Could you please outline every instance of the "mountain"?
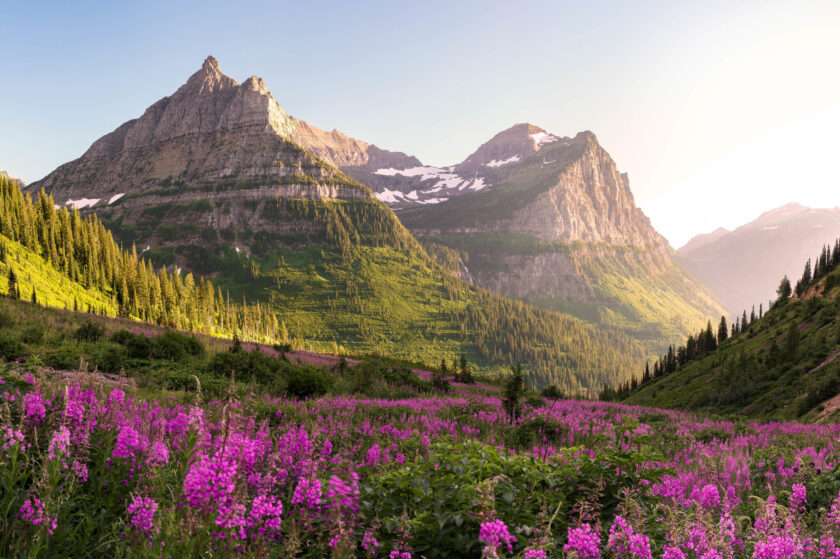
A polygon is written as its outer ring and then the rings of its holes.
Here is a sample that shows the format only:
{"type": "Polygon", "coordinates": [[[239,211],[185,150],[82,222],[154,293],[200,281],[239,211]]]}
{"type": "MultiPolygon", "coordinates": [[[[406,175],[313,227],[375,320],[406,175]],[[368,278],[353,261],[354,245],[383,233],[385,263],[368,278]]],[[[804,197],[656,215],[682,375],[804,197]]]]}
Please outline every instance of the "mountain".
{"type": "Polygon", "coordinates": [[[590,390],[628,375],[643,359],[643,349],[619,329],[588,325],[571,316],[539,309],[462,282],[428,254],[372,190],[332,163],[363,177],[385,166],[417,165],[418,161],[403,154],[388,152],[335,131],[327,133],[285,113],[260,78],[252,77],[240,84],[222,73],[216,60],[211,57],[175,93],[154,103],[144,113],[96,141],[80,158],[65,164],[28,189],[46,189],[58,205],[95,213],[125,247],[135,245],[141,256],[162,265],[207,276],[234,301],[258,302],[257,311],[276,313],[298,346],[335,352],[340,344],[353,353],[374,352],[431,363],[463,354],[483,372],[505,371],[511,362],[523,361],[535,386],[552,382],[569,392],[590,390]]]}
{"type": "Polygon", "coordinates": [[[722,227],[720,227],[709,233],[703,234],[699,234],[693,237],[677,251],[682,254],[691,252],[716,241],[732,231],[722,227]]]}
{"type": "Polygon", "coordinates": [[[399,219],[428,246],[437,244],[455,252],[450,256],[460,264],[462,276],[478,286],[546,308],[572,313],[588,322],[620,328],[642,344],[650,353],[657,353],[709,319],[723,315],[723,308],[708,289],[683,268],[678,257],[635,203],[627,175],[622,173],[591,131],[582,132],[570,138],[553,135],[532,124],[518,124],[494,136],[460,164],[448,168],[462,176],[471,176],[483,186],[479,190],[469,186],[437,204],[400,204],[399,219]]]}
{"type": "Polygon", "coordinates": [[[696,237],[678,250],[695,274],[710,286],[731,311],[737,313],[773,299],[781,277],[786,275],[794,281],[801,272],[804,260],[818,256],[826,239],[833,239],[840,236],[840,208],[826,209],[815,209],[792,203],[764,213],[756,219],[730,232],[709,234],[702,243],[696,237]]]}
{"type": "MultiPolygon", "coordinates": [[[[625,402],[659,407],[700,410],[724,414],[779,419],[793,419],[835,422],[840,418],[840,242],[827,237],[822,240],[834,247],[814,268],[815,277],[802,286],[801,296],[780,297],[765,314],[753,320],[747,316],[745,328],[742,316],[738,318],[737,330],[729,328],[730,335],[721,341],[719,324],[714,324],[711,334],[694,337],[676,351],[672,358],[664,357],[653,367],[653,378],[643,381],[638,389],[625,395],[625,402]]],[[[801,209],[790,207],[766,217],[778,219],[801,209]]]]}
{"type": "Polygon", "coordinates": [[[22,188],[25,188],[26,184],[22,179],[11,176],[6,170],[0,169],[0,178],[4,178],[16,184],[22,188]]]}

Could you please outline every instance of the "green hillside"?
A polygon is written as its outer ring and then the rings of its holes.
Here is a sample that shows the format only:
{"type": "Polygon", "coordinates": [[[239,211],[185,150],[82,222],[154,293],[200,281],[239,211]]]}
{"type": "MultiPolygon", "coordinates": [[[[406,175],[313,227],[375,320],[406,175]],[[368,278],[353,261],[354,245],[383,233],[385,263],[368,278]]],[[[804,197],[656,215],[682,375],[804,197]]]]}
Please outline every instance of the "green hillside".
{"type": "MultiPolygon", "coordinates": [[[[9,215],[3,230],[42,263],[42,273],[15,270],[23,280],[21,294],[27,296],[29,276],[44,284],[54,283],[43,270],[54,270],[56,279],[64,276],[98,291],[106,312],[188,330],[267,341],[287,339],[296,347],[332,352],[341,349],[358,354],[377,353],[433,364],[465,354],[481,373],[503,372],[512,361],[525,363],[533,386],[555,384],[567,392],[580,392],[625,379],[643,363],[643,352],[633,340],[617,330],[593,328],[570,316],[542,310],[467,285],[436,264],[402,226],[391,211],[375,199],[322,201],[272,199],[235,208],[256,227],[247,231],[205,228],[198,232],[184,228],[179,236],[142,254],[122,251],[101,223],[114,225],[126,245],[125,231],[119,226],[149,214],[148,208],[111,213],[84,218],[66,209],[56,210],[48,195],[31,200],[12,185],[4,182],[3,215],[9,215]],[[176,271],[177,267],[197,270],[213,278],[213,283],[176,271]],[[248,253],[238,254],[225,239],[232,234],[248,253]],[[285,223],[283,232],[258,225],[285,223]],[[101,256],[89,258],[94,246],[101,256]]],[[[202,223],[203,204],[182,207],[176,223],[202,223]]],[[[43,299],[46,304],[73,309],[70,297],[62,300],[43,299]]]]}
{"type": "Polygon", "coordinates": [[[656,363],[649,379],[643,378],[638,388],[625,395],[628,403],[735,414],[766,418],[802,419],[824,421],[840,418],[837,397],[840,392],[840,264],[840,249],[819,259],[813,278],[809,262],[805,276],[797,285],[798,296],[780,297],[768,312],[753,321],[744,313],[734,328],[716,325],[708,331],[690,339],[687,345],[674,350],[672,357],[666,356],[656,363]]]}
{"type": "Polygon", "coordinates": [[[160,265],[177,266],[204,273],[233,298],[259,301],[278,315],[299,347],[330,352],[339,347],[355,353],[377,353],[434,364],[463,353],[487,373],[504,371],[515,360],[528,365],[533,385],[555,384],[570,392],[597,388],[605,381],[628,378],[629,372],[644,361],[643,349],[619,329],[592,327],[567,314],[551,312],[501,297],[461,281],[429,256],[387,207],[373,198],[350,200],[267,199],[237,205],[219,199],[215,203],[183,205],[175,218],[156,216],[152,208],[113,208],[98,214],[122,241],[151,246],[144,254],[160,265]],[[246,228],[201,226],[210,210],[230,211],[246,228]],[[164,227],[174,233],[162,235],[164,227]]]}

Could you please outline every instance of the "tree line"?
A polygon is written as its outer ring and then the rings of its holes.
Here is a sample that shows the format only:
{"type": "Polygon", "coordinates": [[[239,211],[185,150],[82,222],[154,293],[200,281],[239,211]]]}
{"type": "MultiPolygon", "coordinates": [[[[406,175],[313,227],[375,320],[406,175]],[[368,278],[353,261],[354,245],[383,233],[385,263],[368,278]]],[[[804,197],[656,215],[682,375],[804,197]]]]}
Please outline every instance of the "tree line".
{"type": "MultiPolygon", "coordinates": [[[[138,255],[135,246],[128,250],[122,248],[95,215],[84,217],[75,209],[57,208],[51,195],[41,191],[33,198],[32,193],[23,193],[17,184],[0,177],[0,234],[40,256],[56,270],[85,288],[97,290],[114,300],[118,315],[180,329],[227,336],[238,335],[244,339],[274,341],[280,339],[285,327],[274,314],[259,304],[232,301],[208,280],[165,267],[156,270],[150,261],[138,255]]],[[[7,262],[9,286],[7,296],[20,296],[19,280],[11,263],[7,262]]],[[[106,314],[105,309],[79,309],[77,302],[76,309],[106,314]]],[[[2,256],[6,256],[5,241],[3,241],[2,256]]]]}
{"type": "MultiPolygon", "coordinates": [[[[707,321],[707,326],[696,335],[688,337],[685,344],[677,348],[669,346],[667,353],[655,361],[651,369],[649,361],[640,376],[633,376],[631,380],[614,387],[605,383],[600,394],[600,400],[613,401],[624,400],[637,390],[654,380],[670,374],[692,361],[698,360],[716,351],[720,344],[747,331],[753,323],[763,318],[764,312],[762,303],[757,313],[754,305],[749,315],[744,309],[740,317],[736,316],[734,324],[728,325],[725,317],[721,316],[717,329],[713,329],[711,321],[707,321]]],[[[802,297],[813,286],[829,273],[840,265],[840,238],[835,241],[834,246],[824,245],[818,257],[812,262],[809,258],[804,267],[802,275],[793,288],[786,274],[782,279],[776,291],[777,299],[768,305],[768,309],[776,304],[783,303],[793,296],[802,297]]],[[[826,291],[836,285],[840,285],[840,278],[833,276],[827,280],[826,291]]],[[[790,354],[795,344],[789,341],[796,333],[788,333],[785,344],[790,354]]],[[[775,356],[771,356],[771,361],[776,362],[775,356]]],[[[771,347],[771,353],[779,349],[771,347]]]]}

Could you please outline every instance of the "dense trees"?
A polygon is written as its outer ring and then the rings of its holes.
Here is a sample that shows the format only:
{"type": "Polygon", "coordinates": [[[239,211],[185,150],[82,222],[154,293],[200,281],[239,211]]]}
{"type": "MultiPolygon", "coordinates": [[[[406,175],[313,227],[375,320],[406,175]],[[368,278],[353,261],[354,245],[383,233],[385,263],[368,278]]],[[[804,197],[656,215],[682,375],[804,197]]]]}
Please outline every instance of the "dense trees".
{"type": "MultiPolygon", "coordinates": [[[[21,191],[18,185],[0,177],[0,245],[4,245],[3,237],[10,239],[44,258],[52,267],[84,287],[98,290],[115,300],[119,315],[182,329],[229,335],[238,331],[243,338],[274,340],[280,333],[276,318],[259,304],[234,304],[203,277],[196,278],[191,274],[182,275],[178,270],[154,269],[151,262],[139,257],[135,248],[123,250],[95,216],[82,218],[78,211],[65,208],[57,209],[51,196],[41,192],[34,197],[21,191]]],[[[9,296],[20,297],[19,280],[9,264],[9,296]]]]}

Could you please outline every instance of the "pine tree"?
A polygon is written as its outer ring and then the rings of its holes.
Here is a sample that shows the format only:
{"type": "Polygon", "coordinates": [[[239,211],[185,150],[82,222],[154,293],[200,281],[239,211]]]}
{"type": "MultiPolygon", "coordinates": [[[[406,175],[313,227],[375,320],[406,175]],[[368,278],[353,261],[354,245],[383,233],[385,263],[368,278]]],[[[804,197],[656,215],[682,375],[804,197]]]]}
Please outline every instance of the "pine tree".
{"type": "Polygon", "coordinates": [[[17,299],[19,296],[18,290],[17,279],[13,269],[10,266],[8,274],[8,289],[7,294],[9,298],[13,299],[17,299]]]}
{"type": "Polygon", "coordinates": [[[729,331],[725,317],[726,316],[722,316],[719,324],[718,333],[718,343],[720,344],[724,342],[728,337],[729,331]]]}
{"type": "Polygon", "coordinates": [[[521,363],[517,363],[515,366],[511,366],[511,374],[507,379],[503,387],[502,393],[503,399],[503,406],[512,424],[518,419],[521,413],[521,400],[525,393],[526,387],[524,377],[522,373],[521,363]]]}
{"type": "Polygon", "coordinates": [[[790,281],[786,276],[782,278],[782,281],[779,285],[778,289],[776,289],[776,293],[779,297],[779,301],[787,301],[793,292],[790,287],[790,281]]]}

